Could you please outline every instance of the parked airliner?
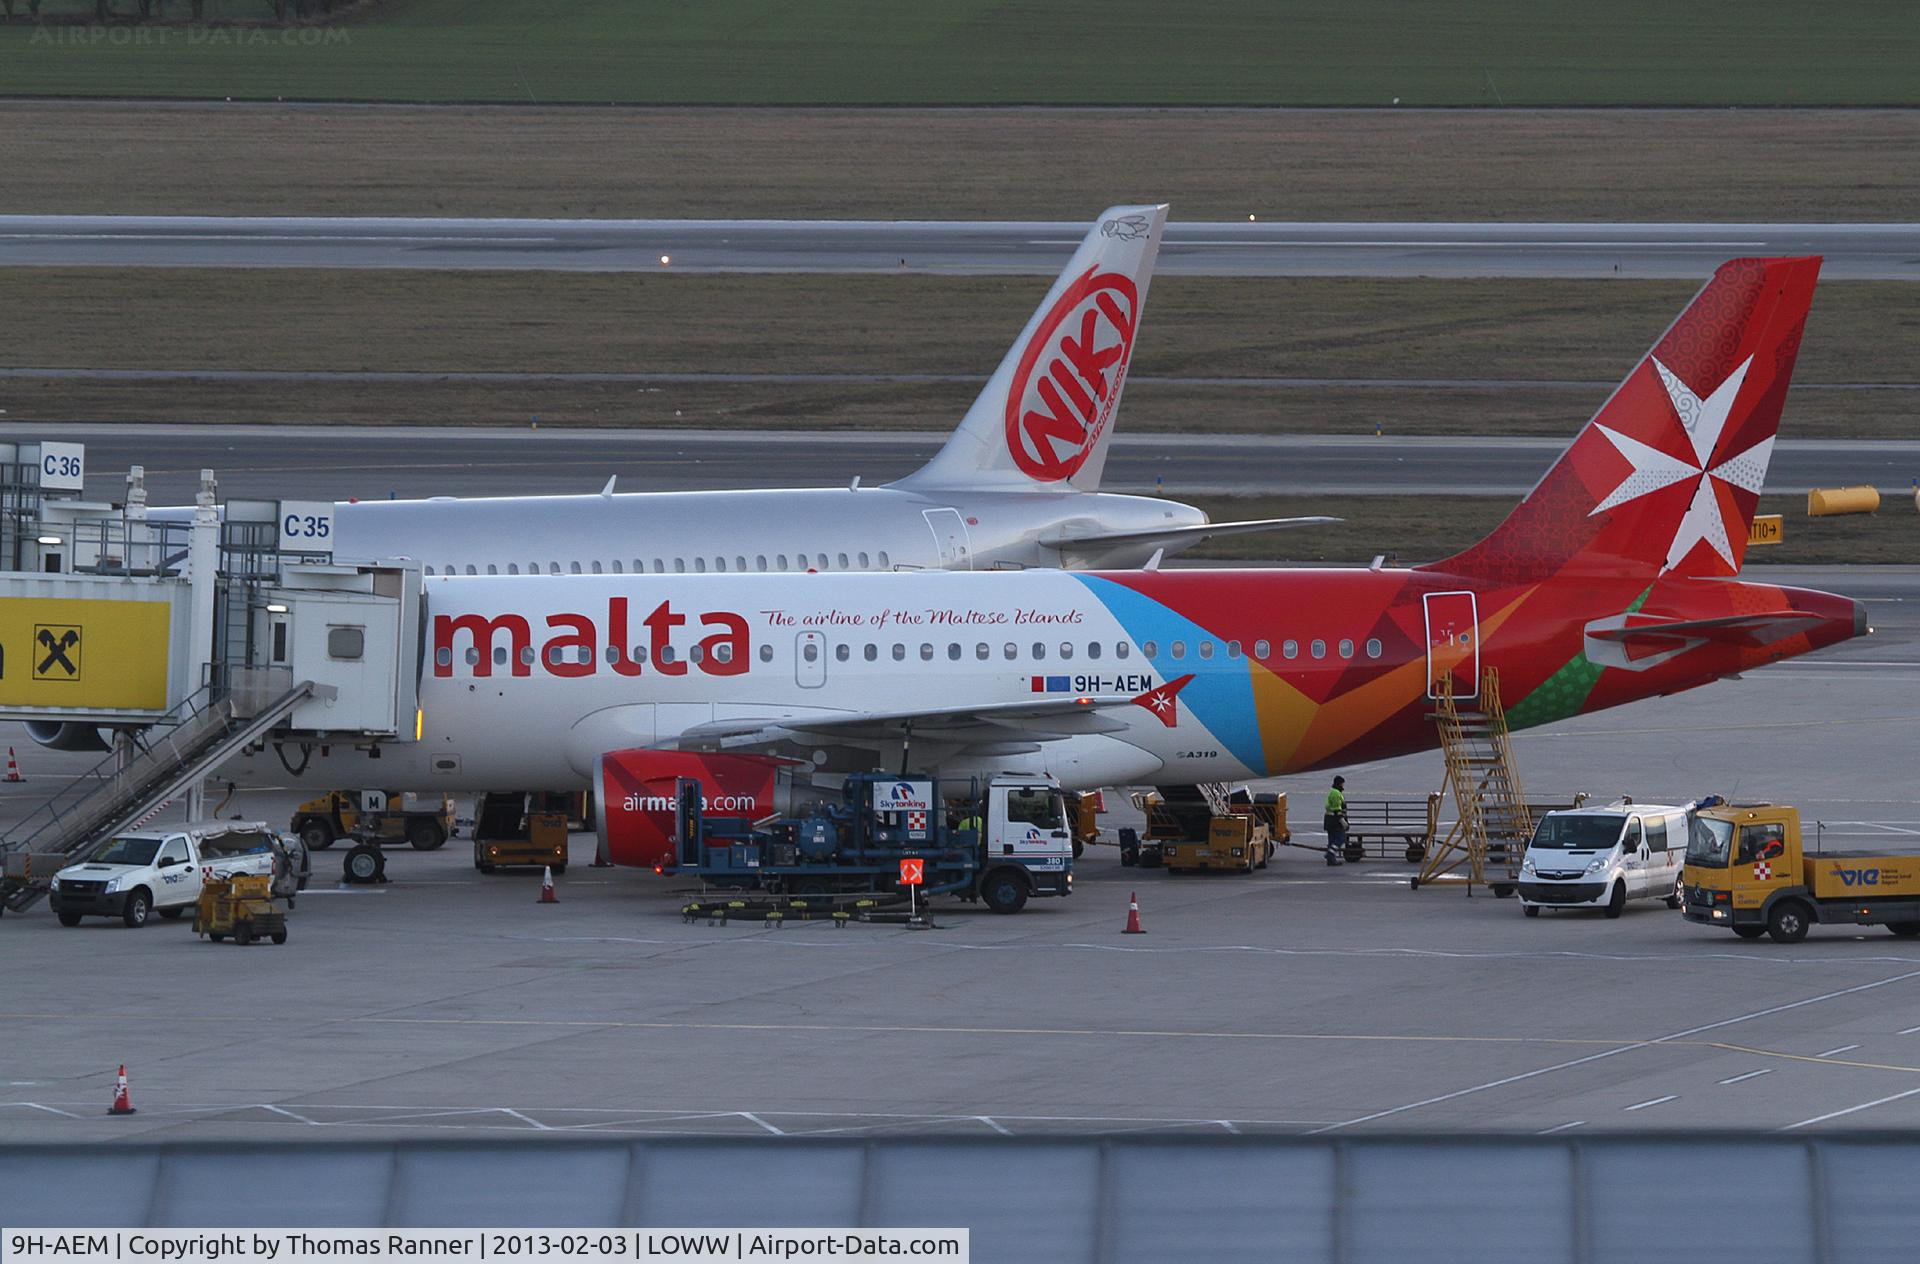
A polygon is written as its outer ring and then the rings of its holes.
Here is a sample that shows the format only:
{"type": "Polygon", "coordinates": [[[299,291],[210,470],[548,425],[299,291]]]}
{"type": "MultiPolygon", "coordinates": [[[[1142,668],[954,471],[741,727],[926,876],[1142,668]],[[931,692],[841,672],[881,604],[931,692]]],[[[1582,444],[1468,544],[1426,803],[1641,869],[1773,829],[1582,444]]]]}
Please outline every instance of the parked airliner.
{"type": "MultiPolygon", "coordinates": [[[[1474,698],[1486,668],[1498,669],[1510,723],[1519,729],[1694,687],[1863,634],[1865,608],[1845,597],[1737,578],[1817,276],[1819,259],[1741,259],[1725,264],[1505,522],[1462,554],[1409,569],[734,575],[429,578],[420,742],[389,744],[377,765],[342,746],[312,760],[305,777],[332,785],[388,784],[469,789],[595,785],[616,860],[651,864],[664,835],[633,823],[689,769],[750,806],[779,766],[832,773],[908,766],[944,777],[1008,770],[1052,773],[1069,787],[1191,783],[1282,774],[1424,749],[1436,741],[1428,715],[1441,684],[1474,698]]],[[[255,758],[260,777],[285,780],[280,759],[255,758]]]]}

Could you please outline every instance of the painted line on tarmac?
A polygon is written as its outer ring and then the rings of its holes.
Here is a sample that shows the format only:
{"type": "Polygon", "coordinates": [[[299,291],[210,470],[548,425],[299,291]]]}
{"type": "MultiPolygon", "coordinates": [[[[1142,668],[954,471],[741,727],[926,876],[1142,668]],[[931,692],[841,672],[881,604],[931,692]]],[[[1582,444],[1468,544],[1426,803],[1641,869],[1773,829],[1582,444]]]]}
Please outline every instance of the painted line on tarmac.
{"type": "Polygon", "coordinates": [[[1827,1059],[1837,1054],[1858,1049],[1862,1046],[1858,1044],[1850,1044],[1817,1054],[1812,1056],[1821,1059],[1827,1059]]]}
{"type": "Polygon", "coordinates": [[[1535,1135],[1550,1135],[1566,1131],[1583,1125],[1587,1121],[1572,1121],[1538,1131],[1535,1135]]]}
{"type": "Polygon", "coordinates": [[[1807,1127],[1857,1113],[1861,1111],[1920,1094],[1920,1087],[1880,1098],[1851,1107],[1821,1115],[1786,1126],[1780,1131],[1787,1131],[1807,1127]]]}
{"type": "Polygon", "coordinates": [[[1719,1085],[1725,1086],[1739,1083],[1772,1073],[1772,1068],[1762,1068],[1718,1081],[1719,1085]]]}
{"type": "Polygon", "coordinates": [[[1667,1095],[1641,1102],[1624,1108],[1627,1112],[1639,1111],[1679,1099],[1677,1095],[1667,1095]]]}
{"type": "Polygon", "coordinates": [[[1707,1032],[1920,978],[1920,971],[1911,971],[1885,979],[1829,992],[1691,1028],[1652,1040],[1626,1044],[1595,1054],[1509,1076],[1372,1113],[1318,1129],[1307,1135],[1317,1135],[1402,1114],[1417,1109],[1446,1102],[1613,1057],[1661,1045],[1687,1042],[1687,1038],[1707,1032]]]}

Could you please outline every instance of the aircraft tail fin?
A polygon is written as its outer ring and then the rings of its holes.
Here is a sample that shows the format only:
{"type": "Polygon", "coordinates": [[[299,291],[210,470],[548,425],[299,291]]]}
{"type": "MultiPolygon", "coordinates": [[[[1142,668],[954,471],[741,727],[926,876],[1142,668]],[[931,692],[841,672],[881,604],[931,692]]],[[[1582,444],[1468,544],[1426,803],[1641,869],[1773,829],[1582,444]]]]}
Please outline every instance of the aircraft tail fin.
{"type": "Polygon", "coordinates": [[[1759,499],[1821,262],[1813,258],[1741,258],[1725,263],[1605,403],[1534,489],[1493,533],[1464,552],[1425,568],[1500,582],[1531,583],[1565,572],[1710,577],[1738,574],[1759,499]]]}
{"type": "Polygon", "coordinates": [[[1100,480],[1167,213],[1166,205],[1113,207],[1101,215],[947,443],[925,467],[899,482],[909,487],[1096,490],[1100,480]]]}

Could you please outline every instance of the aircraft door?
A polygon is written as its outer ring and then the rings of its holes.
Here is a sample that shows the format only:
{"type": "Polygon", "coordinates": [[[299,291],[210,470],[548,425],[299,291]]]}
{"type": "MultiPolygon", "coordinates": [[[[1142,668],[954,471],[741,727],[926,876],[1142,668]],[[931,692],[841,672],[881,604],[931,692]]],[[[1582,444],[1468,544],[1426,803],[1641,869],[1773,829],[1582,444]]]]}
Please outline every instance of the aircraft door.
{"type": "Polygon", "coordinates": [[[922,511],[933,534],[940,568],[953,570],[969,570],[972,566],[970,539],[965,522],[958,510],[948,508],[922,511]]]}
{"type": "Polygon", "coordinates": [[[1479,678],[1479,643],[1476,596],[1471,592],[1426,593],[1423,600],[1427,636],[1428,698],[1438,698],[1440,681],[1451,677],[1453,694],[1457,700],[1477,697],[1479,678]]]}
{"type": "Polygon", "coordinates": [[[826,683],[826,646],[823,634],[816,631],[804,631],[797,634],[795,667],[797,683],[804,688],[818,688],[826,683]]]}

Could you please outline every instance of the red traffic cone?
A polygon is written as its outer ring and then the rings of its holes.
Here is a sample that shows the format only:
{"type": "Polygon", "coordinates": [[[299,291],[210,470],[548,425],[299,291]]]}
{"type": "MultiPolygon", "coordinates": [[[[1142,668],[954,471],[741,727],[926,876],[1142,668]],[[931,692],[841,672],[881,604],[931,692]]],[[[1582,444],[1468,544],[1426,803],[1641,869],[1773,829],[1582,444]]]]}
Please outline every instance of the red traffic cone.
{"type": "Polygon", "coordinates": [[[19,771],[13,747],[10,746],[8,750],[7,770],[5,778],[6,782],[20,782],[24,780],[19,771]]]}
{"type": "Polygon", "coordinates": [[[108,1114],[117,1116],[137,1113],[131,1104],[125,1065],[119,1066],[114,1097],[108,1114]]]}
{"type": "Polygon", "coordinates": [[[541,889],[539,898],[537,902],[543,904],[552,904],[558,902],[550,865],[544,869],[541,889]]]}
{"type": "Polygon", "coordinates": [[[1128,914],[1123,933],[1132,934],[1138,934],[1145,933],[1141,923],[1139,907],[1137,900],[1137,893],[1130,893],[1128,914]]]}

